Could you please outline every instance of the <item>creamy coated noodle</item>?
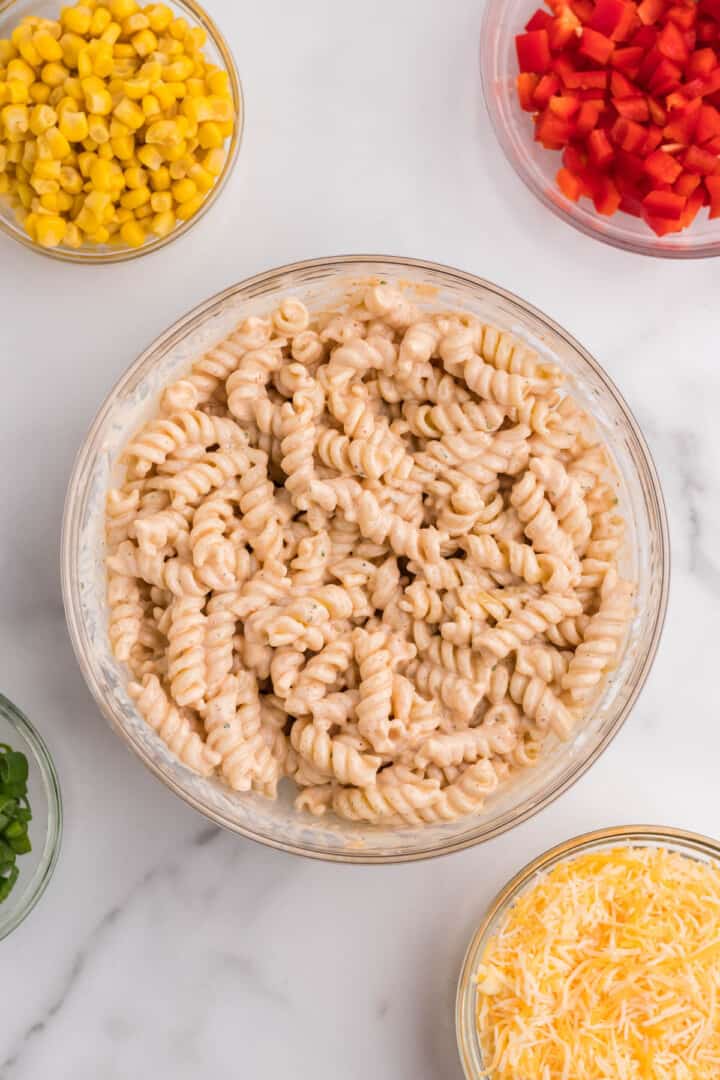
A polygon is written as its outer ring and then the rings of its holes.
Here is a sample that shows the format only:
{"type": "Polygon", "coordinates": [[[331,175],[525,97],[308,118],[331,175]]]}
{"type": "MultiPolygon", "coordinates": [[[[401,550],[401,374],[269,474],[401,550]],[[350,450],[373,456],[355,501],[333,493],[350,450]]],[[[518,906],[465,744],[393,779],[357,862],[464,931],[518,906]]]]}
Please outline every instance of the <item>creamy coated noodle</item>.
{"type": "Polygon", "coordinates": [[[467,313],[421,312],[401,290],[382,284],[367,286],[341,310],[312,317],[299,299],[287,298],[269,318],[249,317],[162,394],[159,415],[136,434],[124,451],[125,482],[107,494],[109,632],[115,655],[133,672],[129,690],[140,712],[182,762],[205,776],[217,775],[234,789],[273,797],[283,775],[297,782],[299,810],[382,824],[439,822],[475,812],[507,776],[534,763],[548,731],[566,739],[586,713],[619,655],[632,613],[632,586],[616,572],[625,523],[617,512],[613,470],[590,417],[562,389],[563,373],[513,337],[467,313]]]}

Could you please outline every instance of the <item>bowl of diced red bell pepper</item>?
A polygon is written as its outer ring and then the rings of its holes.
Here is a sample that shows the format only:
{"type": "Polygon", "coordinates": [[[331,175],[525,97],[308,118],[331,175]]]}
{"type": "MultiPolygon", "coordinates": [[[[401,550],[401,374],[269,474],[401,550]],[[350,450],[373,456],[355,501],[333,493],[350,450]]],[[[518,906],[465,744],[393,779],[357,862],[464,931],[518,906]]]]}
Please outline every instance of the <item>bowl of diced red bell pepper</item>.
{"type": "Polygon", "coordinates": [[[526,185],[559,216],[588,234],[631,251],[673,257],[698,257],[720,254],[720,0],[543,0],[496,0],[489,0],[483,25],[481,59],[485,96],[493,124],[505,153],[526,185]]]}

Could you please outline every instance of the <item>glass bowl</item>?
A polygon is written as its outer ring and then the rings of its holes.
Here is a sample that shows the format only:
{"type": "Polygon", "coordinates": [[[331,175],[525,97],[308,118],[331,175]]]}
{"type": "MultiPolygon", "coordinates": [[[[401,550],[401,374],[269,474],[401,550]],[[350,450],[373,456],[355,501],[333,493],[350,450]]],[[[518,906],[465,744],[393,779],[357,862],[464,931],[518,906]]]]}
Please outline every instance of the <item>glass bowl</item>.
{"type": "Polygon", "coordinates": [[[420,261],[380,256],[357,256],[308,261],[259,274],[207,300],[175,324],[134,361],[104,402],[78,455],[68,491],[65,510],[62,564],[64,598],[71,637],[83,674],[104,715],[123,739],[166,785],[215,822],[269,845],[315,857],[366,863],[411,860],[460,849],[499,834],[539,810],[573,783],[601,753],[625,720],[649,672],[659,639],[666,607],[669,573],[667,523],[658,479],[647,446],[632,415],[612,382],[583,347],[543,314],[496,286],[460,271],[420,261]],[[316,311],[344,301],[360,282],[382,279],[403,284],[422,308],[463,308],[516,333],[564,366],[575,395],[593,412],[613,452],[621,479],[619,495],[629,529],[624,572],[638,582],[637,613],[622,661],[583,726],[569,743],[551,747],[538,765],[505,787],[480,815],[435,827],[388,829],[313,817],[293,811],[290,790],[281,792],[277,802],[231,792],[225,785],[197,777],[174,759],[148,725],[140,719],[126,692],[127,675],[113,657],[108,643],[104,561],[104,495],[117,470],[116,461],[128,438],[155,412],[161,388],[189,368],[193,358],[223,338],[244,315],[268,313],[285,295],[296,295],[316,311]]]}
{"type": "Polygon", "coordinates": [[[606,850],[616,847],[664,848],[698,860],[720,864],[720,842],[705,836],[669,827],[646,825],[631,825],[590,832],[569,840],[553,848],[528,864],[508,883],[492,902],[466,953],[458,985],[456,1001],[456,1032],[460,1057],[467,1080],[492,1080],[492,1076],[484,1071],[481,1049],[476,1027],[477,993],[474,976],[488,943],[502,924],[512,906],[521,894],[534,885],[538,877],[549,872],[558,864],[591,851],[606,850]]]}
{"type": "Polygon", "coordinates": [[[701,258],[720,254],[720,222],[708,219],[706,210],[702,210],[691,227],[678,234],[673,234],[660,238],[641,220],[622,212],[607,218],[596,211],[591,201],[584,199],[575,203],[565,197],[557,187],[555,177],[562,163],[560,152],[546,149],[534,141],[531,117],[519,105],[516,89],[518,68],[515,50],[515,35],[520,33],[531,14],[543,4],[543,0],[488,0],[481,29],[480,62],[484,96],[493,127],[505,155],[519,177],[540,201],[564,221],[590,236],[616,247],[641,254],[673,258],[701,258]]]}
{"type": "MultiPolygon", "coordinates": [[[[17,219],[15,208],[10,205],[6,196],[0,196],[0,230],[33,251],[63,261],[93,265],[116,263],[140,257],[156,251],[187,233],[213,206],[223,190],[236,163],[242,139],[244,120],[244,103],[242,87],[234,59],[229,47],[215,23],[196,0],[163,0],[168,6],[192,25],[201,25],[207,31],[207,40],[203,50],[209,59],[228,73],[236,119],[234,131],[226,145],[227,155],[223,171],[196,214],[186,221],[179,223],[168,235],[149,240],[141,247],[132,247],[119,243],[111,245],[91,245],[77,249],[62,244],[55,248],[44,248],[32,240],[17,219]]],[[[62,0],[0,0],[0,39],[8,37],[23,17],[32,15],[56,19],[63,5],[62,0]]]]}
{"type": "Polygon", "coordinates": [[[22,712],[0,693],[0,741],[25,754],[29,764],[28,796],[33,815],[29,830],[32,848],[30,853],[18,857],[16,864],[19,870],[19,877],[7,900],[0,904],[0,940],[9,935],[30,913],[47,887],[59,856],[62,830],[62,806],[58,778],[48,750],[43,740],[22,712]]]}

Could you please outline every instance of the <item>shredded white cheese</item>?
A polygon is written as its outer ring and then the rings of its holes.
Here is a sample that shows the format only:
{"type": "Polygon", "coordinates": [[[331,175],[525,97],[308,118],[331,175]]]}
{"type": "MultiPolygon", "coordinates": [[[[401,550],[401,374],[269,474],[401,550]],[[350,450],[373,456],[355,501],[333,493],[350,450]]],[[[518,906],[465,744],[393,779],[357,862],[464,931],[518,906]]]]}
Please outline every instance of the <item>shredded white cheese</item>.
{"type": "Polygon", "coordinates": [[[487,1076],[495,1080],[720,1080],[720,868],[664,849],[627,847],[586,854],[561,863],[517,899],[500,930],[488,944],[477,973],[478,995],[477,1023],[487,1076]]]}

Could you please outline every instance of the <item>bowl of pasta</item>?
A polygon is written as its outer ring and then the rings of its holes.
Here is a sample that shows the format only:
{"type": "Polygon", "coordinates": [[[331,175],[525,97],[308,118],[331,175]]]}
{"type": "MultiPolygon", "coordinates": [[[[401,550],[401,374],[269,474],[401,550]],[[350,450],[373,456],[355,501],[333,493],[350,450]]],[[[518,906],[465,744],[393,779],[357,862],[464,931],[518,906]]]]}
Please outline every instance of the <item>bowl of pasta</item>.
{"type": "Polygon", "coordinates": [[[444,266],[390,257],[358,256],[309,261],[260,274],[206,301],[163,334],[129,367],[98,412],[76,461],[67,496],[63,541],[63,590],[70,634],[85,679],[111,726],[165,785],[217,824],[277,848],[314,857],[365,863],[412,860],[456,850],[497,835],[546,805],[582,775],[621,727],[647,677],[659,642],[668,595],[669,553],[666,517],[657,475],[642,434],[617,389],[586,350],[546,316],[493,284],[444,266]]]}

